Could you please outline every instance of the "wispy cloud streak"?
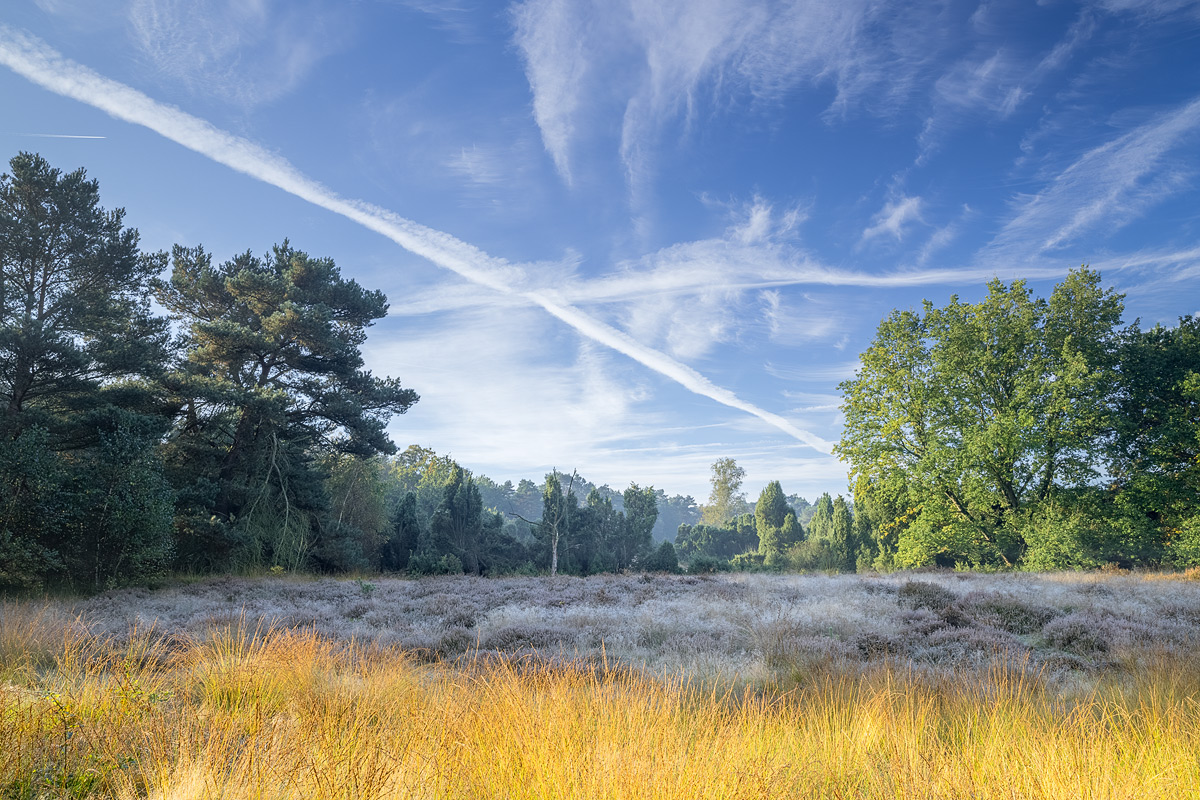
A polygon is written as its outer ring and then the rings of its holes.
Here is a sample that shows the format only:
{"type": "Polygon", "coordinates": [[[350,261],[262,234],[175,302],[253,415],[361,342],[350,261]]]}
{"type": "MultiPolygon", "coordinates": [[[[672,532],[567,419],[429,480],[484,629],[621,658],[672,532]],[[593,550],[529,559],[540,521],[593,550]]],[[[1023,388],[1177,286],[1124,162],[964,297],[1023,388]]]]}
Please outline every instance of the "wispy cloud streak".
{"type": "Polygon", "coordinates": [[[249,141],[230,134],[179,109],[156,102],[144,94],[68,60],[38,40],[0,24],[0,63],[47,90],[95,107],[120,120],[140,125],[215,161],[349,219],[388,238],[405,249],[482,286],[507,295],[516,295],[538,306],[588,338],[617,351],[695,393],[757,417],[807,445],[827,453],[832,444],[778,416],[745,401],[685,365],[652,348],[646,347],[616,328],[599,321],[546,292],[526,289],[524,272],[504,259],[496,258],[445,233],[424,226],[373,205],[344,198],[298,171],[286,160],[249,141]]]}
{"type": "Polygon", "coordinates": [[[1054,178],[1046,189],[1035,195],[1022,198],[1012,218],[987,248],[985,253],[1000,257],[1054,252],[1075,241],[1083,234],[1103,227],[1111,231],[1138,217],[1151,205],[1184,188],[1193,176],[1191,170],[1172,159],[1171,154],[1195,140],[1200,129],[1200,97],[1189,102],[1142,125],[1086,153],[1054,178]]]}

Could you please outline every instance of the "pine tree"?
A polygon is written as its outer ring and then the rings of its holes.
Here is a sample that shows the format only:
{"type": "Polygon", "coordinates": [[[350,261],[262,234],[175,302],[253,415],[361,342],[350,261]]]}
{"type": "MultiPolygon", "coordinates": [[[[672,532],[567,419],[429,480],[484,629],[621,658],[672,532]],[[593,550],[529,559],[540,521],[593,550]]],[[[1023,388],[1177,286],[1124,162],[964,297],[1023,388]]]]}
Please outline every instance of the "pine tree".
{"type": "MultiPolygon", "coordinates": [[[[343,277],[331,259],[310,257],[284,242],[263,259],[246,252],[217,267],[203,248],[174,247],[171,280],[156,283],[157,299],[183,325],[187,357],[170,381],[184,409],[168,450],[175,480],[187,491],[183,531],[193,558],[229,557],[234,542],[263,527],[254,521],[263,518],[271,530],[309,527],[327,507],[314,455],[331,452],[365,456],[396,451],[384,430],[389,419],[417,402],[417,395],[391,378],[377,378],[364,370],[360,348],[366,337],[365,329],[387,312],[386,297],[343,277]]],[[[261,532],[250,537],[271,548],[261,532]]]]}

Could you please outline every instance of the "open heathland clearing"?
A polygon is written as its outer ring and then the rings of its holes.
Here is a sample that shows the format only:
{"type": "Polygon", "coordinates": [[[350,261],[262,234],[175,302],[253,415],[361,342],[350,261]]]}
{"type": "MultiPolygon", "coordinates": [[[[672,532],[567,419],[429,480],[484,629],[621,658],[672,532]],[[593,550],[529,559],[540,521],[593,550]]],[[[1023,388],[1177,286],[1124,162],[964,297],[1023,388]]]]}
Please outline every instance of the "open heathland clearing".
{"type": "Polygon", "coordinates": [[[0,622],[0,797],[824,797],[1195,797],[1200,787],[1200,582],[1178,576],[931,573],[881,576],[779,576],[755,575],[393,580],[216,579],[157,591],[120,590],[84,601],[6,602],[0,622]]]}

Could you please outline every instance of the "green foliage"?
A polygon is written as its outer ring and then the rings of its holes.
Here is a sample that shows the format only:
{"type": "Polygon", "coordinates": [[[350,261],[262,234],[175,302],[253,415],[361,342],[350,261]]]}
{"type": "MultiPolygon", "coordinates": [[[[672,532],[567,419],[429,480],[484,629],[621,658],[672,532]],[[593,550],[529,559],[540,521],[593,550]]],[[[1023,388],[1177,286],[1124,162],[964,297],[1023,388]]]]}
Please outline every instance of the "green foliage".
{"type": "Polygon", "coordinates": [[[123,227],[124,210],[107,211],[99,205],[99,187],[80,169],[65,175],[37,155],[22,152],[10,161],[11,172],[0,177],[0,423],[9,438],[29,427],[44,427],[50,434],[50,446],[65,450],[96,443],[92,415],[112,406],[157,411],[152,393],[132,379],[152,379],[162,371],[168,334],[165,321],[149,313],[148,283],[161,267],[161,258],[140,255],[137,230],[123,227]]]}
{"type": "Polygon", "coordinates": [[[813,508],[813,513],[808,526],[808,538],[818,541],[827,542],[832,538],[833,512],[833,500],[827,491],[819,497],[813,508]]]}
{"type": "MultiPolygon", "coordinates": [[[[316,456],[325,452],[363,456],[395,451],[384,430],[390,415],[405,412],[418,398],[393,379],[377,379],[364,369],[360,349],[367,326],[387,312],[386,298],[342,277],[332,260],[312,258],[284,242],[263,259],[246,252],[217,267],[203,248],[174,247],[170,280],[155,282],[157,299],[181,325],[188,358],[168,380],[184,411],[168,448],[168,462],[177,485],[200,484],[206,492],[185,497],[180,537],[227,535],[224,551],[233,556],[252,531],[242,522],[268,504],[290,525],[299,513],[317,521],[329,510],[316,456]],[[215,517],[220,527],[205,523],[215,517]]],[[[341,529],[331,530],[327,548],[345,550],[332,542],[347,539],[341,529]]],[[[326,550],[331,563],[346,557],[326,550]]]]}
{"type": "Polygon", "coordinates": [[[787,504],[784,494],[778,481],[770,481],[762,491],[755,506],[754,516],[760,551],[765,555],[780,554],[804,538],[804,531],[797,520],[794,512],[787,504]]]}
{"type": "Polygon", "coordinates": [[[416,512],[421,519],[430,519],[443,498],[445,486],[450,482],[458,465],[451,456],[439,456],[434,450],[413,444],[391,458],[389,481],[396,502],[407,493],[414,493],[417,505],[416,512]]]}
{"type": "Polygon", "coordinates": [[[1178,529],[1169,541],[1168,558],[1168,563],[1179,568],[1190,568],[1200,566],[1200,513],[1181,521],[1178,529]]]}
{"type": "Polygon", "coordinates": [[[472,574],[480,574],[480,551],[483,526],[481,498],[473,480],[467,472],[457,465],[443,491],[443,499],[434,513],[430,522],[430,540],[436,552],[453,555],[461,562],[465,570],[472,574]]]}
{"type": "Polygon", "coordinates": [[[411,557],[417,550],[424,527],[417,511],[417,498],[415,492],[409,491],[397,506],[392,515],[390,529],[386,539],[381,548],[381,568],[386,571],[399,571],[407,568],[411,557]]]}
{"type": "Polygon", "coordinates": [[[639,488],[636,483],[631,483],[623,494],[625,534],[614,549],[614,565],[617,570],[628,568],[637,556],[650,550],[652,546],[652,533],[658,517],[657,494],[653,487],[639,488]]]}
{"type": "Polygon", "coordinates": [[[163,371],[168,335],[166,323],[149,312],[148,279],[161,267],[161,259],[139,254],[137,230],[123,228],[123,210],[105,211],[99,204],[99,186],[80,169],[65,175],[38,156],[22,152],[10,161],[11,173],[0,176],[0,584],[31,586],[54,581],[94,590],[151,579],[161,572],[171,547],[171,496],[154,448],[165,430],[167,410],[150,383],[163,371]]]}
{"type": "Polygon", "coordinates": [[[709,526],[720,527],[744,511],[746,506],[745,495],[739,491],[746,472],[731,458],[722,458],[713,463],[710,481],[712,486],[708,504],[702,508],[701,523],[709,526]]]}
{"type": "Polygon", "coordinates": [[[569,538],[573,520],[578,514],[578,504],[573,489],[575,474],[571,475],[571,480],[564,495],[557,471],[547,476],[543,496],[542,516],[537,528],[539,537],[547,547],[549,556],[548,565],[551,576],[557,575],[559,566],[560,545],[565,538],[569,538]]]}
{"type": "Polygon", "coordinates": [[[128,415],[128,420],[111,431],[101,433],[99,446],[86,450],[79,460],[70,465],[71,495],[65,503],[72,510],[68,517],[60,519],[62,541],[59,547],[67,573],[73,581],[96,591],[128,583],[144,583],[161,576],[167,568],[172,552],[173,493],[164,477],[156,450],[157,426],[135,415],[128,415]]]}
{"type": "Polygon", "coordinates": [[[323,569],[338,572],[374,570],[380,568],[380,552],[388,533],[389,521],[386,506],[386,486],[384,482],[384,464],[380,459],[330,453],[321,460],[319,468],[328,473],[325,483],[325,491],[330,501],[329,513],[320,523],[319,535],[312,556],[323,569]]]}
{"type": "Polygon", "coordinates": [[[819,540],[810,538],[793,545],[768,565],[779,571],[787,570],[801,572],[817,571],[822,572],[832,572],[845,571],[845,554],[835,549],[829,540],[819,540]]]}
{"type": "Polygon", "coordinates": [[[744,552],[733,557],[729,562],[732,570],[749,572],[760,571],[764,569],[765,555],[760,552],[744,552]]]}
{"type": "Polygon", "coordinates": [[[1033,298],[1022,281],[990,283],[987,298],[974,305],[954,299],[943,309],[925,303],[924,313],[896,312],[882,322],[855,378],[842,384],[847,425],[835,452],[851,464],[851,480],[883,500],[876,507],[899,513],[883,524],[897,528],[896,559],[898,564],[947,563],[1012,566],[1021,560],[1029,543],[1031,515],[1058,491],[1086,485],[1097,479],[1109,404],[1115,382],[1122,296],[1100,288],[1099,275],[1085,268],[1072,272],[1047,301],[1033,298]]]}
{"type": "Polygon", "coordinates": [[[1200,515],[1200,319],[1185,316],[1174,329],[1158,326],[1144,333],[1135,327],[1128,333],[1121,350],[1120,389],[1109,456],[1110,471],[1131,505],[1159,525],[1167,545],[1166,559],[1184,567],[1198,564],[1192,532],[1200,515]]]}
{"type": "Polygon", "coordinates": [[[438,555],[429,550],[422,550],[413,556],[409,563],[408,570],[410,574],[418,576],[439,575],[461,575],[464,571],[464,567],[460,559],[451,554],[438,555]]]}
{"type": "Polygon", "coordinates": [[[705,555],[697,555],[689,560],[687,566],[687,572],[690,574],[714,574],[720,572],[726,572],[732,569],[730,562],[727,560],[705,555]]]}
{"type": "Polygon", "coordinates": [[[624,515],[614,509],[611,499],[603,496],[594,488],[588,493],[584,506],[579,510],[570,548],[570,571],[585,575],[609,570],[625,568],[638,549],[630,539],[630,528],[624,515]]]}
{"type": "Polygon", "coordinates": [[[676,573],[680,571],[678,559],[673,544],[668,541],[664,541],[646,557],[642,565],[646,572],[659,572],[676,573]]]}
{"type": "Polygon", "coordinates": [[[854,535],[853,519],[845,500],[840,494],[833,503],[830,526],[829,543],[830,548],[839,563],[838,571],[852,572],[856,569],[858,545],[854,535]]]}
{"type": "Polygon", "coordinates": [[[681,524],[676,534],[675,545],[679,553],[688,558],[699,555],[728,560],[740,554],[761,549],[756,527],[755,515],[747,513],[740,516],[723,527],[681,524]]]}

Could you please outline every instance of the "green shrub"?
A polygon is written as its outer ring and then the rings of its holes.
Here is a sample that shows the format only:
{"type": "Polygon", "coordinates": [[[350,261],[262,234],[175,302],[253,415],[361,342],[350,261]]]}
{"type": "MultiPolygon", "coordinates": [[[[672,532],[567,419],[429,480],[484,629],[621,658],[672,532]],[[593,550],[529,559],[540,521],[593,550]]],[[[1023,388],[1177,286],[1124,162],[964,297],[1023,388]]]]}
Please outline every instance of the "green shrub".
{"type": "Polygon", "coordinates": [[[673,544],[669,541],[663,541],[659,547],[646,557],[643,563],[643,568],[648,572],[659,572],[676,573],[680,571],[677,555],[673,544]]]}
{"type": "Polygon", "coordinates": [[[757,552],[748,552],[734,556],[730,563],[731,568],[736,571],[741,571],[750,572],[761,571],[764,567],[765,556],[761,553],[757,552]]]}
{"type": "Polygon", "coordinates": [[[697,555],[690,560],[687,571],[691,574],[712,574],[730,571],[731,565],[729,561],[711,556],[705,555],[697,555]]]}
{"type": "Polygon", "coordinates": [[[463,565],[461,560],[453,554],[447,554],[439,557],[427,551],[423,551],[413,556],[409,563],[409,573],[416,576],[431,575],[450,575],[463,574],[463,565]]]}

